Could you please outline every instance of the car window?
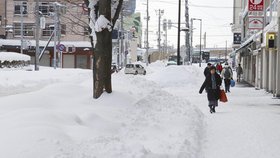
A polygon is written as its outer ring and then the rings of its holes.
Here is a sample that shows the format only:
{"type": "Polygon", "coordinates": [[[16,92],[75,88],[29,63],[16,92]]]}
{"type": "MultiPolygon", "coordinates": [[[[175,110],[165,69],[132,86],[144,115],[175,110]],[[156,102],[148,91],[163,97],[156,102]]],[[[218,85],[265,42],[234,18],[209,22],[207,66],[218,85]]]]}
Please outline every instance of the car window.
{"type": "Polygon", "coordinates": [[[140,65],[136,65],[136,68],[140,68],[140,65]]]}
{"type": "Polygon", "coordinates": [[[126,67],[127,68],[133,68],[135,66],[131,64],[127,64],[126,67]]]}

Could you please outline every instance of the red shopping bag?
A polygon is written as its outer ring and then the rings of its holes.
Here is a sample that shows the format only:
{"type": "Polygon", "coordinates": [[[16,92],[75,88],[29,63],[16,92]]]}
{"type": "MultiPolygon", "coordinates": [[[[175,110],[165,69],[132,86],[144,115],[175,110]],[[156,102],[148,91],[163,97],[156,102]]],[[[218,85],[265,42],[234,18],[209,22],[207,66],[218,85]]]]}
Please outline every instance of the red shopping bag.
{"type": "Polygon", "coordinates": [[[220,101],[225,103],[229,101],[228,100],[226,94],[224,90],[221,90],[220,97],[220,101]]]}

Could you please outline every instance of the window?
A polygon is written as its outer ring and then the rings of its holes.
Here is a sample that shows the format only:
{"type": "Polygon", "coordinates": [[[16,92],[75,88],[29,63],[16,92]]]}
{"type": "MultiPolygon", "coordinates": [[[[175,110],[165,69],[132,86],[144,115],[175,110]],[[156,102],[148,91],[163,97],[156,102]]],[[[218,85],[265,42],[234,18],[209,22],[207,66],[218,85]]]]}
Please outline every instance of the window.
{"type": "MultiPolygon", "coordinates": [[[[44,28],[42,31],[42,36],[51,36],[52,32],[53,34],[54,28],[54,24],[46,24],[45,30],[44,28]]],[[[61,26],[61,35],[66,35],[66,26],[67,25],[63,24],[61,26]]]]}
{"type": "Polygon", "coordinates": [[[84,27],[84,35],[87,36],[89,35],[89,27],[84,27]]]}
{"type": "Polygon", "coordinates": [[[134,68],[134,65],[132,64],[128,64],[127,63],[126,68],[134,68]]]}
{"type": "Polygon", "coordinates": [[[61,35],[66,35],[66,24],[61,24],[61,35]]]}
{"type": "Polygon", "coordinates": [[[54,29],[54,24],[46,24],[45,30],[44,28],[42,31],[42,36],[51,36],[52,33],[54,29]]]}
{"type": "MultiPolygon", "coordinates": [[[[34,31],[33,27],[34,29],[34,24],[28,23],[24,23],[23,26],[23,36],[27,36],[31,37],[34,36],[34,31]]],[[[14,23],[14,36],[21,36],[21,24],[19,23],[14,23]]]]}
{"type": "Polygon", "coordinates": [[[2,25],[2,16],[0,14],[0,25],[2,25]]]}
{"type": "Polygon", "coordinates": [[[42,14],[43,15],[49,15],[50,12],[54,12],[54,6],[50,5],[52,4],[42,2],[42,3],[39,4],[39,10],[42,14]]]}
{"type": "Polygon", "coordinates": [[[14,4],[14,14],[17,15],[21,15],[21,9],[23,6],[23,15],[27,15],[28,11],[27,13],[27,2],[23,1],[15,1],[14,4]]]}

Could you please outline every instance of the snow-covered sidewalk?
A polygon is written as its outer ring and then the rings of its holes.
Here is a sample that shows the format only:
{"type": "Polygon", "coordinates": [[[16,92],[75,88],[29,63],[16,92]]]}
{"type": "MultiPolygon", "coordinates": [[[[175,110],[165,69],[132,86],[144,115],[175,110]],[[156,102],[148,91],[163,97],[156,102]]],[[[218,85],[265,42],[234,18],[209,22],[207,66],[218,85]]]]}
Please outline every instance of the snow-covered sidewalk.
{"type": "Polygon", "coordinates": [[[220,104],[216,114],[210,114],[207,105],[206,94],[199,95],[198,91],[204,79],[202,69],[195,66],[172,66],[166,67],[160,62],[151,65],[147,68],[148,72],[147,76],[125,75],[121,72],[113,75],[113,86],[114,92],[110,94],[105,94],[98,100],[92,100],[92,86],[91,71],[85,70],[41,68],[40,72],[33,72],[21,70],[10,71],[6,70],[0,72],[0,149],[0,157],[11,158],[125,158],[251,158],[278,158],[280,154],[279,148],[280,144],[280,101],[272,98],[270,94],[240,85],[231,89],[232,93],[228,94],[229,102],[225,104],[220,104]]]}
{"type": "Polygon", "coordinates": [[[280,147],[280,99],[273,99],[271,94],[268,94],[262,90],[256,90],[253,88],[238,84],[237,86],[231,89],[231,93],[228,94],[229,102],[225,104],[221,103],[217,109],[217,113],[211,115],[207,106],[207,101],[206,94],[199,95],[198,92],[204,78],[202,70],[196,67],[183,67],[177,68],[173,67],[174,71],[169,71],[175,73],[169,74],[165,74],[162,71],[162,79],[160,83],[163,89],[177,96],[180,96],[190,100],[191,103],[199,107],[205,116],[206,130],[203,146],[204,158],[262,158],[266,157],[273,158],[278,158],[280,154],[279,146],[280,147]],[[163,78],[165,75],[176,76],[173,80],[163,78]],[[188,80],[192,76],[196,76],[196,80],[188,80]],[[194,83],[189,85],[188,82],[194,83]],[[199,75],[196,71],[200,72],[199,75]]]}
{"type": "Polygon", "coordinates": [[[0,107],[0,149],[0,157],[11,158],[111,158],[134,158],[151,157],[155,158],[168,157],[188,157],[193,158],[200,157],[201,151],[201,143],[204,125],[203,115],[197,107],[191,105],[186,99],[175,96],[161,89],[156,82],[147,80],[145,76],[124,75],[123,72],[113,75],[113,81],[114,91],[112,95],[104,94],[100,99],[96,100],[92,99],[92,86],[91,71],[86,70],[60,69],[54,70],[50,68],[42,68],[37,72],[33,72],[21,70],[11,71],[1,71],[0,86],[1,86],[0,107]]]}

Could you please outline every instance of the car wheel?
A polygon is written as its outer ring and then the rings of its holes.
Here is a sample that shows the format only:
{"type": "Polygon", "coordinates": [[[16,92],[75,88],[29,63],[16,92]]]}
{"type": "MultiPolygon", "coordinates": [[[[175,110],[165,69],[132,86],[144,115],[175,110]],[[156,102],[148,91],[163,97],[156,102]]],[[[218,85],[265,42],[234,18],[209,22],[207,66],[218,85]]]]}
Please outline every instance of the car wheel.
{"type": "Polygon", "coordinates": [[[138,71],[135,71],[134,75],[138,75],[138,71]]]}
{"type": "Polygon", "coordinates": [[[146,75],[146,71],[144,71],[143,75],[146,75]]]}

